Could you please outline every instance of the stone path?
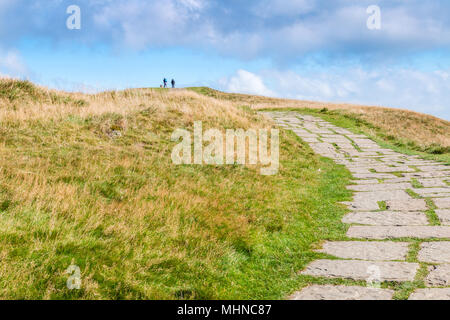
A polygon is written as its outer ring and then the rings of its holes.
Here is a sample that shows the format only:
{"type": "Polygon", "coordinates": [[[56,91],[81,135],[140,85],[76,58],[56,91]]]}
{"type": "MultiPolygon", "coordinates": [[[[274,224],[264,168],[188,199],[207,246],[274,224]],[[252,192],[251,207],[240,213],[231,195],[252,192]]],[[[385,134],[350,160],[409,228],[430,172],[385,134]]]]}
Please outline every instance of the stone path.
{"type": "Polygon", "coordinates": [[[297,300],[347,300],[393,299],[395,290],[382,289],[380,285],[383,281],[402,282],[421,281],[423,288],[416,289],[410,296],[410,300],[435,299],[450,299],[450,167],[415,156],[404,155],[382,147],[365,136],[356,134],[315,117],[303,115],[293,112],[264,112],[282,127],[291,130],[308,143],[315,152],[347,167],[354,177],[354,184],[347,187],[354,192],[353,200],[344,204],[352,211],[343,218],[343,222],[350,225],[347,233],[348,241],[327,242],[317,251],[334,258],[312,261],[301,274],[320,279],[348,279],[357,281],[366,280],[367,286],[323,285],[312,285],[294,294],[291,298],[297,300]],[[423,269],[427,274],[423,276],[423,269]]]}

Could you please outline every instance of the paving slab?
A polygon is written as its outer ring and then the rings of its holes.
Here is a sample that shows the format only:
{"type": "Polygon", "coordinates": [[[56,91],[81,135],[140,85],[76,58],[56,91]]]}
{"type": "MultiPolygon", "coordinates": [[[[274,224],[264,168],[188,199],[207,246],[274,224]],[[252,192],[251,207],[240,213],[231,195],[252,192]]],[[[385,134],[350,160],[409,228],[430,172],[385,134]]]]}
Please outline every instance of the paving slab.
{"type": "Polygon", "coordinates": [[[404,173],[405,178],[406,177],[415,178],[431,178],[446,177],[450,177],[450,171],[438,171],[434,172],[422,172],[404,173]]]}
{"type": "Polygon", "coordinates": [[[422,184],[425,187],[448,187],[448,185],[442,180],[444,179],[419,179],[418,182],[422,184]]]}
{"type": "Polygon", "coordinates": [[[435,263],[450,263],[450,242],[444,241],[440,242],[426,242],[421,244],[421,249],[418,255],[418,260],[422,262],[435,263]]]}
{"type": "Polygon", "coordinates": [[[435,195],[450,196],[450,188],[417,188],[419,189],[414,189],[414,192],[424,197],[429,197],[433,195],[435,195]]]}
{"type": "Polygon", "coordinates": [[[438,198],[433,200],[438,209],[450,209],[450,198],[438,198]]]}
{"type": "Polygon", "coordinates": [[[450,227],[446,226],[351,226],[346,235],[351,238],[370,239],[388,239],[409,238],[428,239],[426,238],[445,239],[450,239],[450,227]]]}
{"type": "Polygon", "coordinates": [[[385,211],[381,212],[353,212],[348,214],[341,220],[345,223],[350,224],[370,225],[377,226],[418,226],[429,225],[427,216],[423,213],[417,212],[400,212],[385,211]]]}
{"type": "Polygon", "coordinates": [[[344,202],[344,204],[346,204],[350,210],[355,211],[372,211],[379,210],[380,208],[378,201],[374,200],[366,200],[368,201],[348,202],[344,202]]]}
{"type": "Polygon", "coordinates": [[[392,211],[426,211],[428,208],[425,200],[421,199],[411,199],[409,200],[400,200],[386,201],[387,208],[392,211]]]}
{"type": "Polygon", "coordinates": [[[440,165],[436,165],[432,166],[417,166],[417,167],[420,171],[427,172],[432,172],[441,171],[450,170],[450,166],[440,165]]]}
{"type": "Polygon", "coordinates": [[[395,175],[382,173],[372,173],[368,174],[353,174],[353,177],[357,179],[391,179],[396,177],[395,175]]]}
{"type": "MultiPolygon", "coordinates": [[[[318,251],[335,257],[340,260],[325,259],[314,261],[301,273],[317,277],[352,279],[356,280],[413,281],[420,264],[406,262],[411,242],[385,241],[390,239],[409,238],[424,239],[418,254],[419,261],[430,264],[428,274],[425,280],[427,286],[450,286],[450,186],[445,182],[450,180],[450,167],[431,160],[423,160],[418,156],[409,156],[381,147],[364,135],[352,133],[314,116],[300,115],[295,112],[265,112],[263,113],[274,118],[282,126],[292,130],[304,140],[318,154],[332,159],[337,163],[345,166],[357,180],[348,189],[354,191],[353,201],[345,203],[352,212],[343,217],[343,223],[351,224],[346,236],[356,239],[379,240],[384,241],[346,241],[326,242],[318,251]],[[429,209],[424,198],[432,198],[436,206],[435,212],[441,222],[441,226],[430,226],[425,211],[429,209]],[[405,191],[411,189],[424,199],[415,199],[405,191]],[[412,178],[418,180],[424,188],[413,188],[412,178]],[[380,212],[379,202],[386,201],[386,211],[380,212]],[[353,139],[353,145],[348,138],[353,139]]],[[[291,299],[308,300],[351,300],[392,299],[393,290],[353,286],[313,285],[293,295],[291,299]]],[[[411,295],[411,299],[450,299],[450,288],[432,288],[423,290],[418,290],[411,295]]]]}
{"type": "Polygon", "coordinates": [[[359,192],[354,195],[354,202],[371,200],[382,201],[403,201],[412,200],[411,196],[405,191],[401,190],[392,190],[390,191],[385,191],[363,192],[359,192]]]}
{"type": "Polygon", "coordinates": [[[393,177],[395,178],[388,179],[384,179],[383,182],[384,184],[395,183],[402,183],[406,182],[410,183],[411,182],[411,178],[405,177],[393,177]]]}
{"type": "Polygon", "coordinates": [[[431,194],[423,195],[421,196],[424,198],[439,198],[448,197],[450,194],[450,193],[429,193],[431,194]]]}
{"type": "Polygon", "coordinates": [[[362,185],[364,184],[356,185],[351,185],[346,188],[353,191],[365,192],[376,191],[397,190],[401,190],[412,189],[412,185],[409,183],[385,184],[387,183],[380,183],[376,184],[372,184],[362,185]]]}
{"type": "Polygon", "coordinates": [[[441,225],[450,225],[450,209],[439,209],[435,210],[435,212],[438,216],[441,222],[441,225]]]}
{"type": "Polygon", "coordinates": [[[386,166],[382,167],[374,167],[375,171],[379,173],[383,173],[400,172],[414,172],[415,170],[406,166],[402,166],[400,165],[398,166],[390,167],[386,166]]]}
{"type": "Polygon", "coordinates": [[[349,168],[347,167],[348,170],[353,174],[369,174],[371,173],[369,169],[365,168],[349,168]]]}
{"type": "Polygon", "coordinates": [[[373,288],[368,287],[352,286],[317,285],[312,285],[299,292],[293,294],[290,298],[290,300],[392,300],[394,290],[373,288]]]}
{"type": "Polygon", "coordinates": [[[353,180],[352,182],[359,185],[359,184],[362,185],[374,184],[378,184],[380,182],[376,179],[371,179],[367,180],[353,180]]]}
{"type": "Polygon", "coordinates": [[[347,241],[338,241],[334,242],[326,242],[321,250],[317,250],[317,252],[325,253],[343,259],[354,259],[365,260],[382,261],[405,260],[409,250],[409,243],[405,242],[389,242],[347,241]]]}
{"type": "Polygon", "coordinates": [[[430,266],[428,269],[430,272],[426,278],[425,281],[426,285],[430,287],[449,287],[450,285],[450,264],[441,264],[443,265],[434,266],[430,266]]]}
{"type": "Polygon", "coordinates": [[[378,281],[395,281],[399,282],[404,281],[410,281],[414,280],[416,274],[420,264],[405,262],[381,262],[354,260],[328,260],[327,259],[314,261],[300,274],[317,277],[336,278],[340,278],[358,280],[367,280],[374,279],[374,275],[378,281]]]}
{"type": "Polygon", "coordinates": [[[450,300],[450,288],[430,288],[428,289],[419,289],[414,292],[410,297],[409,300],[450,300]]]}

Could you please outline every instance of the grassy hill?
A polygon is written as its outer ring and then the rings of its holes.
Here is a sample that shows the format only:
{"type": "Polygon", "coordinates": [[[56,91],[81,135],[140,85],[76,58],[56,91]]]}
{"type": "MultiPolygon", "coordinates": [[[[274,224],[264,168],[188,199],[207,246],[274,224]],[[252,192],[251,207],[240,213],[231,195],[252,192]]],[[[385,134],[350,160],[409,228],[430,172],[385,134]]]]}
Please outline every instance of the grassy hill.
{"type": "Polygon", "coordinates": [[[241,94],[226,93],[203,87],[189,89],[204,95],[231,102],[237,105],[245,105],[254,110],[271,110],[276,109],[300,111],[305,114],[311,114],[322,118],[339,126],[347,128],[355,132],[367,135],[381,144],[401,152],[417,154],[425,157],[450,163],[450,122],[428,115],[407,110],[379,107],[375,107],[347,104],[342,104],[271,98],[241,94]]]}
{"type": "MultiPolygon", "coordinates": [[[[230,95],[208,89],[176,90],[142,89],[105,92],[93,95],[60,92],[39,87],[27,82],[4,79],[0,84],[0,299],[282,299],[306,282],[296,272],[318,256],[310,250],[314,244],[324,239],[339,240],[344,238],[346,228],[340,221],[346,210],[337,202],[348,200],[351,195],[344,186],[349,183],[350,175],[343,167],[313,154],[310,148],[290,132],[281,131],[280,170],[276,176],[262,176],[256,166],[174,166],[170,156],[174,144],[169,137],[176,128],[192,129],[194,121],[201,120],[205,128],[269,128],[273,125],[258,115],[255,109],[281,107],[289,108],[308,107],[303,111],[316,113],[337,121],[348,121],[347,125],[361,124],[354,129],[384,133],[385,127],[353,113],[327,106],[328,110],[305,103],[239,95],[230,95]],[[69,290],[65,284],[69,276],[65,271],[72,264],[81,267],[82,290],[69,290]]],[[[433,118],[419,122],[419,115],[402,111],[414,121],[417,130],[436,130],[438,138],[431,137],[423,144],[414,135],[415,144],[400,147],[444,158],[448,155],[449,123],[433,118]]],[[[400,142],[408,138],[396,126],[387,142],[400,142]]]]}

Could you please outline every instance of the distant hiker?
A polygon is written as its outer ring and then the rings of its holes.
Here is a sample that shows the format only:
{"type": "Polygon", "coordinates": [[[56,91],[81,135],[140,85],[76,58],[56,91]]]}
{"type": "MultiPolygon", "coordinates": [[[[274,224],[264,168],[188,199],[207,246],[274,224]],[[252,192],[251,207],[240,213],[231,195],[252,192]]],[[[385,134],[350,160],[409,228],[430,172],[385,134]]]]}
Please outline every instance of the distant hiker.
{"type": "Polygon", "coordinates": [[[171,80],[172,88],[175,88],[175,80],[173,79],[171,80]]]}
{"type": "Polygon", "coordinates": [[[168,81],[165,77],[163,81],[164,85],[164,88],[167,88],[167,83],[168,81]]]}

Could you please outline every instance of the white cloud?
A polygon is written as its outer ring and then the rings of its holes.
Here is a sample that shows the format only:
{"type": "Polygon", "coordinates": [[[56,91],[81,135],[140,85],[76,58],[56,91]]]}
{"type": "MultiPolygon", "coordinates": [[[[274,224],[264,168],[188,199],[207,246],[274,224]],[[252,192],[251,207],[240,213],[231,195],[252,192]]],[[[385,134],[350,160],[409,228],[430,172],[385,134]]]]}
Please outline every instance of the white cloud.
{"type": "Polygon", "coordinates": [[[329,70],[302,74],[291,71],[264,70],[255,74],[242,70],[237,71],[237,75],[219,83],[220,88],[227,91],[249,93],[306,100],[329,102],[343,102],[392,107],[408,109],[433,115],[450,120],[450,107],[448,103],[450,99],[450,70],[420,71],[408,69],[388,68],[369,70],[364,70],[360,68],[347,69],[341,68],[330,68],[329,70]]]}
{"type": "Polygon", "coordinates": [[[288,0],[290,1],[282,0],[264,0],[258,1],[253,10],[255,14],[264,18],[276,15],[294,16],[304,14],[309,12],[313,10],[317,5],[317,0],[288,0]]]}
{"type": "Polygon", "coordinates": [[[29,71],[26,65],[23,61],[18,52],[14,50],[10,50],[6,51],[0,50],[0,74],[4,76],[17,77],[21,77],[19,78],[25,77],[29,75],[29,71]]]}
{"type": "Polygon", "coordinates": [[[198,10],[202,9],[206,6],[206,2],[203,0],[179,0],[180,3],[187,8],[188,8],[191,10],[198,10]]]}
{"type": "MultiPolygon", "coordinates": [[[[448,0],[425,1],[421,0],[377,0],[382,16],[381,30],[371,31],[366,28],[367,13],[366,9],[374,0],[351,1],[347,0],[254,0],[242,1],[194,0],[78,0],[77,4],[82,8],[83,29],[77,34],[78,39],[94,45],[100,43],[119,47],[143,50],[156,47],[180,47],[213,49],[219,53],[241,58],[271,58],[286,64],[298,61],[299,57],[309,53],[327,53],[332,56],[363,54],[389,58],[402,57],[418,50],[450,49],[450,22],[448,15],[450,4],[448,0]]],[[[0,0],[0,40],[4,46],[8,42],[13,46],[23,38],[42,37],[59,43],[72,39],[73,34],[62,28],[63,13],[70,0],[34,0],[30,6],[29,0],[0,0]]]]}
{"type": "Polygon", "coordinates": [[[202,11],[207,5],[206,0],[167,0],[163,1],[117,0],[101,7],[94,17],[95,26],[104,31],[110,31],[115,41],[122,42],[136,49],[143,49],[147,47],[166,45],[172,45],[176,43],[180,45],[191,42],[196,42],[191,38],[197,36],[196,32],[188,32],[196,22],[202,27],[206,27],[204,22],[197,22],[202,11]]]}
{"type": "Polygon", "coordinates": [[[448,72],[440,71],[442,70],[439,70],[435,71],[435,74],[441,77],[444,81],[449,80],[450,74],[448,72]]]}
{"type": "Polygon", "coordinates": [[[226,91],[238,93],[243,93],[259,95],[272,96],[275,94],[272,91],[268,89],[261,78],[255,74],[244,70],[238,70],[236,75],[229,78],[222,79],[219,81],[222,88],[226,91]]]}

